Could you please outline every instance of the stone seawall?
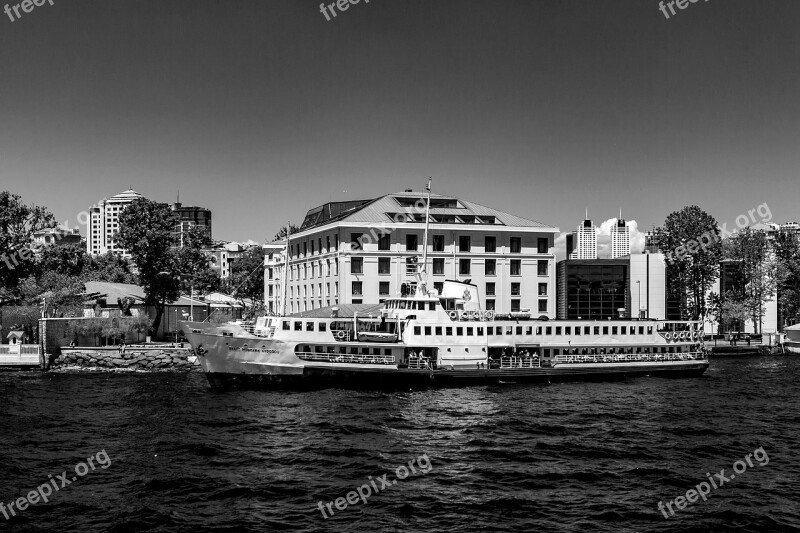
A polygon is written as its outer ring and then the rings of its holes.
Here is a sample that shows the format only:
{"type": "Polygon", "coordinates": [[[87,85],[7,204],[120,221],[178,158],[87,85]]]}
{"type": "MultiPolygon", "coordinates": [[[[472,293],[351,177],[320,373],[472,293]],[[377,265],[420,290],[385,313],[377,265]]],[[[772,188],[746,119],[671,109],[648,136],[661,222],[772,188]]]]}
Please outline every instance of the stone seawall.
{"type": "Polygon", "coordinates": [[[51,363],[50,368],[54,369],[77,366],[81,367],[136,370],[164,370],[187,371],[200,371],[201,368],[191,349],[183,348],[141,348],[129,347],[122,354],[117,347],[101,348],[77,348],[62,347],[60,356],[51,363]]]}

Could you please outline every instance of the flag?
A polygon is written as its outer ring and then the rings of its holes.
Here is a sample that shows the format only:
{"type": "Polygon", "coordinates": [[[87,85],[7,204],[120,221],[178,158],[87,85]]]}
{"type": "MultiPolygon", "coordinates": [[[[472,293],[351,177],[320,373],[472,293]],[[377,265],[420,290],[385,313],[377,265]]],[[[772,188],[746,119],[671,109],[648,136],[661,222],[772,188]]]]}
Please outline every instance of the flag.
{"type": "Polygon", "coordinates": [[[431,184],[432,178],[429,178],[429,181],[425,188],[426,191],[431,191],[431,184]]]}

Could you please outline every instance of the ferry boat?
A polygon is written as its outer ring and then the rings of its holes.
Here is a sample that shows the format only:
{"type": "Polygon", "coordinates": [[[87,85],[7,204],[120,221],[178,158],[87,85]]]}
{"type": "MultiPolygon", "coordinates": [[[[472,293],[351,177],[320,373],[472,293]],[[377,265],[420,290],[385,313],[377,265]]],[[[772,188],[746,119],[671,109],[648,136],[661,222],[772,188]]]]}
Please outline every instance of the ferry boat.
{"type": "Polygon", "coordinates": [[[800,324],[796,324],[785,329],[786,338],[784,342],[784,349],[787,354],[800,355],[800,324]]]}
{"type": "Polygon", "coordinates": [[[405,295],[388,299],[382,306],[347,306],[323,308],[306,315],[260,317],[251,331],[239,324],[216,325],[182,321],[181,326],[212,386],[254,385],[277,388],[312,388],[334,386],[373,388],[447,386],[482,384],[622,379],[642,375],[675,377],[701,375],[709,368],[701,321],[611,320],[598,321],[533,319],[526,311],[503,315],[482,308],[477,286],[466,281],[445,280],[441,293],[428,291],[426,274],[427,224],[422,259],[405,295]]]}

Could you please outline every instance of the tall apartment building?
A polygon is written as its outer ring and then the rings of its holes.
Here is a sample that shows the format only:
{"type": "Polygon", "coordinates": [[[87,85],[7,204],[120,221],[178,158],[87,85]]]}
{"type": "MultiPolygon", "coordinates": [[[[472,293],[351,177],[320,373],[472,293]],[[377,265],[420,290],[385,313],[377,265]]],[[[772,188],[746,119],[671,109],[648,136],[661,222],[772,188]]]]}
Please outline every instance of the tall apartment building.
{"type": "MultiPolygon", "coordinates": [[[[299,232],[291,236],[289,259],[286,312],[290,314],[340,304],[378,304],[387,298],[398,295],[413,281],[417,263],[421,259],[424,235],[426,193],[408,190],[370,200],[327,203],[308,211],[299,232]]],[[[555,277],[553,244],[557,228],[450,196],[431,195],[427,272],[431,287],[440,290],[445,279],[469,280],[476,285],[485,307],[501,313],[529,310],[533,316],[555,317],[555,277]]],[[[267,308],[279,313],[283,276],[281,243],[273,243],[275,249],[265,257],[265,301],[267,308]]]]}
{"type": "Polygon", "coordinates": [[[572,245],[574,248],[568,256],[569,259],[597,259],[598,237],[597,227],[593,224],[592,220],[588,219],[588,211],[587,217],[577,228],[573,235],[572,245]]]}
{"type": "Polygon", "coordinates": [[[110,252],[120,253],[124,256],[128,255],[126,251],[119,247],[114,240],[114,235],[119,229],[119,214],[134,200],[143,196],[134,190],[127,190],[109,199],[105,199],[89,209],[89,219],[87,231],[87,254],[92,255],[100,255],[110,252]]]}
{"type": "MultiPolygon", "coordinates": [[[[114,235],[119,229],[119,216],[124,209],[137,198],[144,198],[141,194],[133,190],[127,190],[109,199],[105,199],[89,209],[89,217],[86,242],[88,255],[100,255],[110,252],[118,253],[124,256],[128,256],[127,251],[118,246],[115,241],[114,235]]],[[[188,229],[194,226],[206,227],[211,236],[211,211],[202,207],[184,206],[177,202],[169,205],[176,219],[174,234],[179,245],[183,246],[183,238],[188,229]]]]}
{"type": "Polygon", "coordinates": [[[611,259],[615,259],[629,255],[631,254],[630,232],[626,220],[623,219],[620,211],[620,216],[617,221],[611,229],[611,259]]]}

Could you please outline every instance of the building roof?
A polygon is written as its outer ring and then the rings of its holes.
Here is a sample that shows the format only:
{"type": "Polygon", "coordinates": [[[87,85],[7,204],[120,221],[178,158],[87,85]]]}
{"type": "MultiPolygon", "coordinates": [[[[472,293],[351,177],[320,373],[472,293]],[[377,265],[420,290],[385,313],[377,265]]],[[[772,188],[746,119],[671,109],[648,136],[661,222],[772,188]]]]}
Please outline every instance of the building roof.
{"type": "Polygon", "coordinates": [[[112,197],[109,201],[131,201],[137,198],[144,197],[135,190],[129,189],[118,194],[112,197]]]}
{"type": "Polygon", "coordinates": [[[22,331],[12,331],[8,334],[7,338],[11,338],[13,337],[20,338],[24,336],[24,332],[22,331]]]}
{"type": "MultiPolygon", "coordinates": [[[[112,307],[116,305],[118,299],[129,298],[134,298],[134,305],[142,305],[146,297],[143,288],[134,284],[117,283],[90,281],[85,283],[85,292],[87,297],[86,304],[94,304],[99,297],[105,299],[108,306],[112,307]]],[[[166,304],[172,306],[202,306],[206,303],[197,298],[190,298],[186,296],[180,296],[176,301],[166,304]]]]}
{"type": "MultiPolygon", "coordinates": [[[[393,215],[404,214],[421,214],[414,203],[427,197],[427,191],[405,191],[386,195],[375,199],[328,203],[309,210],[300,228],[301,232],[336,222],[350,222],[378,224],[395,222],[393,215]]],[[[542,223],[451,196],[431,193],[431,216],[442,215],[453,215],[461,217],[475,217],[493,220],[495,225],[549,229],[554,229],[553,227],[542,223]]],[[[467,221],[464,225],[491,225],[492,222],[475,223],[467,221]]]]}
{"type": "Polygon", "coordinates": [[[304,312],[292,314],[291,317],[298,318],[331,318],[332,314],[334,308],[338,308],[338,318],[353,318],[355,313],[358,313],[358,316],[363,317],[369,316],[370,314],[377,318],[380,314],[383,304],[339,304],[341,305],[320,308],[304,312]]]}

